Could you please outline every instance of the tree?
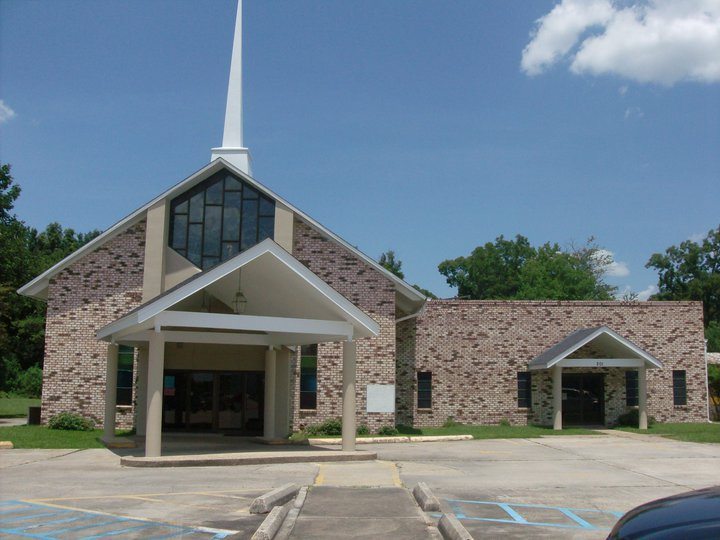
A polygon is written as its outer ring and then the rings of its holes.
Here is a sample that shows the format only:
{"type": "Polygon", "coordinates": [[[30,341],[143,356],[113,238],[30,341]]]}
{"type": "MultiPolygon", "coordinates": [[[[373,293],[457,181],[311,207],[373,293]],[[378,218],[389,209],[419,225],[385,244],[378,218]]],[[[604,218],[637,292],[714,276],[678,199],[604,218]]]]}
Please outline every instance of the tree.
{"type": "Polygon", "coordinates": [[[708,342],[708,349],[712,351],[720,351],[720,226],[716,229],[711,229],[701,241],[686,240],[679,245],[667,248],[664,253],[656,253],[651,256],[646,265],[647,268],[654,268],[658,273],[658,292],[651,298],[658,300],[695,300],[703,302],[704,320],[708,342]]]}
{"type": "Polygon", "coordinates": [[[393,250],[389,250],[383,253],[382,253],[378,261],[381,266],[382,266],[401,279],[404,279],[404,274],[401,269],[403,263],[395,257],[395,253],[393,250]]]}
{"type": "Polygon", "coordinates": [[[469,256],[443,261],[438,267],[441,274],[445,276],[449,285],[458,287],[458,297],[474,299],[505,299],[606,300],[612,299],[616,289],[603,281],[604,271],[612,261],[610,254],[597,246],[592,238],[579,248],[574,247],[563,251],[558,244],[546,243],[535,249],[526,237],[517,234],[514,240],[507,240],[501,235],[495,241],[475,248],[469,256]]]}
{"type": "Polygon", "coordinates": [[[12,178],[10,165],[1,165],[0,170],[0,389],[29,391],[31,387],[36,389],[37,371],[27,372],[32,366],[41,366],[44,352],[45,303],[16,294],[18,288],[98,235],[98,231],[78,235],[71,229],[63,229],[59,223],[50,223],[42,233],[27,226],[12,212],[16,201],[21,193],[21,188],[12,178]]]}
{"type": "MultiPolygon", "coordinates": [[[[388,270],[401,279],[404,279],[404,274],[401,269],[402,263],[396,256],[394,250],[389,250],[383,253],[382,253],[378,261],[380,265],[388,270]]],[[[412,286],[420,292],[429,298],[434,299],[438,298],[432,292],[416,284],[412,286]]]]}

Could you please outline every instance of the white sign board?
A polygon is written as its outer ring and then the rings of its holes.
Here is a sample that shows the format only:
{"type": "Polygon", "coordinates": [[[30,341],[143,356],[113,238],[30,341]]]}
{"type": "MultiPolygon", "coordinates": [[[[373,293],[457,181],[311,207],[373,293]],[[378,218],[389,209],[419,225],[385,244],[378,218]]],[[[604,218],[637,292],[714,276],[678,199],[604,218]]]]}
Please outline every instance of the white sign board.
{"type": "Polygon", "coordinates": [[[395,385],[367,384],[367,413],[395,413],[395,385]]]}

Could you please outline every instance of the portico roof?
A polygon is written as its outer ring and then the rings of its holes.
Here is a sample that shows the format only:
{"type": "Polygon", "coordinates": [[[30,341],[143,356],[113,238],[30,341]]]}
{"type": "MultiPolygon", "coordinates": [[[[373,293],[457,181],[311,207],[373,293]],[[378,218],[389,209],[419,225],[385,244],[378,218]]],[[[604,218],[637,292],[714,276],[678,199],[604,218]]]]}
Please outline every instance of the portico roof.
{"type": "Polygon", "coordinates": [[[533,359],[529,364],[529,370],[537,370],[548,369],[556,365],[560,365],[564,367],[639,367],[643,365],[652,368],[662,368],[662,363],[653,356],[627,339],[621,336],[605,325],[600,327],[582,328],[577,330],[533,359]]]}
{"type": "Polygon", "coordinates": [[[150,331],[164,331],[167,341],[258,345],[300,345],[320,342],[348,340],[379,335],[379,324],[311,271],[271,239],[267,239],[213,268],[198,274],[135,309],[99,330],[97,339],[131,344],[146,341],[150,331]],[[247,300],[246,309],[241,313],[235,313],[232,306],[235,295],[240,287],[247,300]]]}

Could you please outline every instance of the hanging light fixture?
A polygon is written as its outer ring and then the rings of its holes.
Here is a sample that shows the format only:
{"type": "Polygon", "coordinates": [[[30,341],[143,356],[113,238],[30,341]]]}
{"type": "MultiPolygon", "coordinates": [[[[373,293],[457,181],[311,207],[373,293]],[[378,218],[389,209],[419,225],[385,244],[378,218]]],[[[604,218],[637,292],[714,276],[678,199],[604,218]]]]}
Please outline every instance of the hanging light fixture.
{"type": "Polygon", "coordinates": [[[247,300],[241,289],[241,269],[238,269],[238,288],[235,294],[233,302],[234,310],[236,314],[243,314],[245,311],[247,303],[247,300]]]}

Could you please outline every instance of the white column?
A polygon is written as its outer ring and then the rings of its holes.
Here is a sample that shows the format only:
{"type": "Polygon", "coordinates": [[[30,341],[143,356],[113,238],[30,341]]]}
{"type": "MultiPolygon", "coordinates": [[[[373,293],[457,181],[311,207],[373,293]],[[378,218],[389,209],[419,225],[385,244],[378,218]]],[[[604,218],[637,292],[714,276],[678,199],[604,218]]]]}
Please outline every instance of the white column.
{"type": "Polygon", "coordinates": [[[162,399],[165,339],[163,332],[151,332],[149,343],[148,375],[147,380],[147,399],[145,441],[145,457],[156,457],[161,455],[162,407],[162,399]]]}
{"type": "Polygon", "coordinates": [[[288,434],[290,425],[289,417],[290,375],[289,351],[286,349],[282,349],[276,352],[276,385],[275,436],[278,437],[284,437],[288,434]]]}
{"type": "Polygon", "coordinates": [[[562,430],[562,367],[558,365],[552,366],[552,381],[553,389],[552,387],[553,403],[553,430],[562,430]]]}
{"type": "Polygon", "coordinates": [[[345,341],[343,344],[343,359],[342,382],[343,387],[342,410],[342,451],[354,451],[356,440],[356,395],[355,391],[356,375],[356,341],[345,341]]]}
{"type": "Polygon", "coordinates": [[[107,350],[106,377],[105,402],[104,423],[104,430],[103,439],[107,441],[111,440],[115,437],[117,385],[118,357],[118,346],[114,344],[109,344],[107,350]]]}
{"type": "Polygon", "coordinates": [[[276,401],[275,397],[276,391],[276,352],[273,347],[269,347],[266,351],[265,356],[265,384],[264,407],[264,437],[269,439],[275,437],[275,411],[276,401]]]}
{"type": "Polygon", "coordinates": [[[639,416],[639,429],[647,430],[648,426],[647,403],[647,374],[645,364],[638,369],[638,394],[639,416]]]}
{"type": "Polygon", "coordinates": [[[136,406],[136,434],[140,436],[144,436],[146,432],[146,423],[148,376],[148,349],[144,347],[138,349],[137,373],[136,406]]]}

